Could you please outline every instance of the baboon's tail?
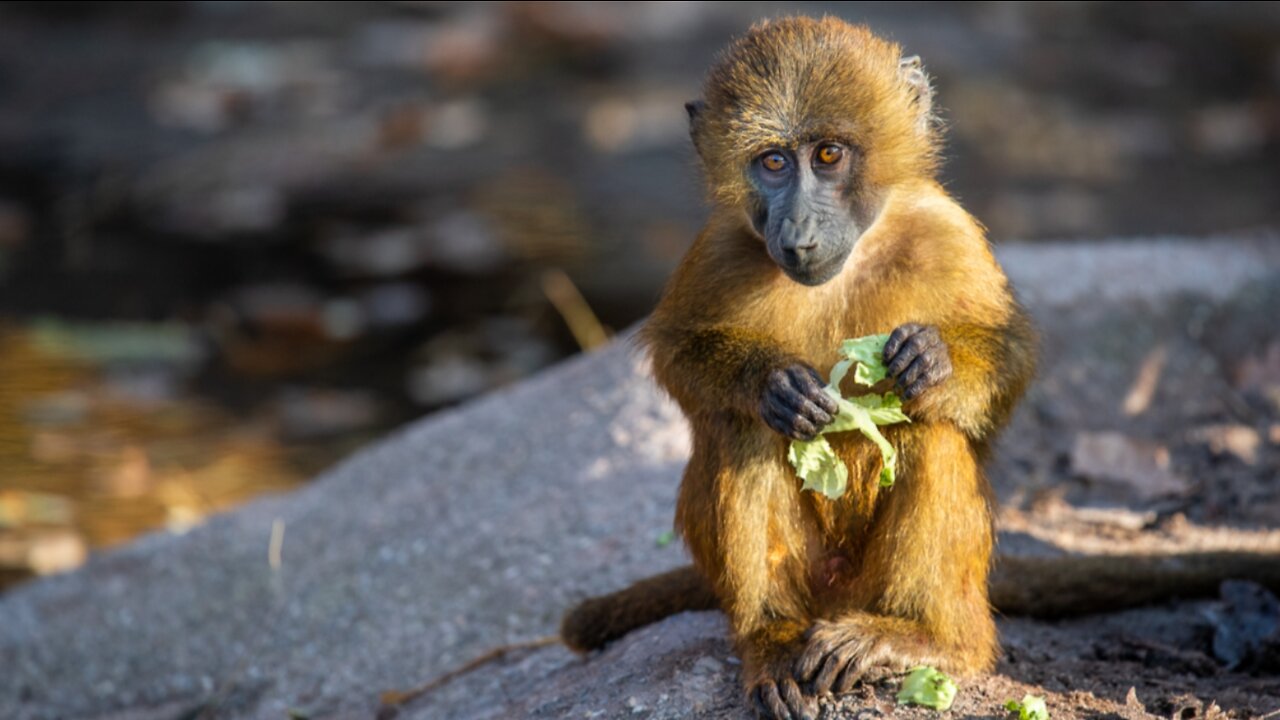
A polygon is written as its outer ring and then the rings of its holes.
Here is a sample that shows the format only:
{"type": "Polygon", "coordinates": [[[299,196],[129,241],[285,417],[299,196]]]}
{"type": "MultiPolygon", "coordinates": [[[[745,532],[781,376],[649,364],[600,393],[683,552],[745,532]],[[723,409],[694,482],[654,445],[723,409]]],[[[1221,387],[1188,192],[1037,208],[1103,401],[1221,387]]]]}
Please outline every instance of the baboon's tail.
{"type": "Polygon", "coordinates": [[[597,649],[633,630],[683,611],[718,609],[719,605],[709,583],[693,566],[689,565],[642,580],[625,589],[606,595],[587,599],[569,611],[563,620],[560,633],[563,642],[571,649],[581,652],[597,649]]]}
{"type": "MultiPolygon", "coordinates": [[[[1214,596],[1222,580],[1248,579],[1280,593],[1280,556],[1272,552],[1224,551],[1157,555],[1111,555],[1040,557],[999,556],[990,579],[990,601],[996,610],[1007,615],[1054,618],[1117,610],[1178,598],[1214,596]]],[[[597,649],[631,631],[683,611],[719,609],[719,605],[709,582],[691,564],[638,582],[627,588],[610,594],[585,600],[566,614],[561,627],[561,638],[569,648],[581,652],[597,649]]]]}

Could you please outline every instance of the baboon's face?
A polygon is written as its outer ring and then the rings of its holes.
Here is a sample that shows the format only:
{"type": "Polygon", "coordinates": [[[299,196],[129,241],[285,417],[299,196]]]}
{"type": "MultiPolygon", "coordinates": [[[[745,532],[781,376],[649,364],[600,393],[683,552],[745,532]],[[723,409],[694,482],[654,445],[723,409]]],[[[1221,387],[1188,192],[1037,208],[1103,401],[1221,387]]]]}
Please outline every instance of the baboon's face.
{"type": "Polygon", "coordinates": [[[770,259],[793,281],[816,287],[839,275],[859,237],[873,225],[893,187],[934,177],[937,165],[937,137],[932,112],[933,93],[919,58],[904,58],[901,48],[865,29],[836,19],[788,18],[760,24],[730,45],[708,74],[701,99],[688,103],[690,129],[713,202],[762,238],[770,259]]]}
{"type": "Polygon", "coordinates": [[[765,241],[769,256],[794,281],[811,286],[821,285],[838,275],[862,231],[855,210],[857,151],[850,146],[834,140],[817,140],[790,147],[772,147],[754,158],[748,171],[755,193],[754,207],[750,209],[753,227],[765,241]]]}
{"type": "Polygon", "coordinates": [[[703,164],[713,201],[723,210],[741,211],[745,228],[762,238],[770,258],[792,280],[810,286],[822,285],[839,275],[859,237],[870,228],[893,187],[934,176],[937,159],[931,88],[918,57],[903,57],[900,47],[873,35],[868,29],[833,20],[792,19],[763,23],[730,46],[709,72],[702,99],[687,104],[692,138],[703,164]]]}

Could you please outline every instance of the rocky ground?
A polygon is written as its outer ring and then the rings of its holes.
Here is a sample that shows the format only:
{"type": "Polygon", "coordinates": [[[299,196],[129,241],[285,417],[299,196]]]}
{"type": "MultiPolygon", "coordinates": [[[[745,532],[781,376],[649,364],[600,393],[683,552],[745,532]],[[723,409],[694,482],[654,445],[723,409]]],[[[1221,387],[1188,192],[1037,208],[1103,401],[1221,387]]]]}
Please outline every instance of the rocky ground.
{"type": "MultiPolygon", "coordinates": [[[[738,693],[737,667],[720,615],[683,614],[643,630],[586,659],[551,645],[495,660],[395,709],[379,705],[382,692],[411,689],[501,644],[546,636],[569,603],[685,561],[681,549],[658,541],[670,523],[676,481],[688,450],[687,430],[674,407],[654,390],[642,360],[622,342],[417,424],[358,454],[298,492],[248,505],[182,535],[158,534],[91,560],[83,570],[19,586],[0,598],[0,715],[17,718],[368,717],[436,718],[749,717],[738,693]]],[[[1161,553],[1190,549],[1280,550],[1276,512],[1280,497],[1280,326],[1275,319],[1280,243],[1262,238],[1006,246],[999,255],[1045,332],[1042,375],[1006,436],[991,475],[1003,502],[1001,543],[1004,553],[1161,553]]],[[[999,621],[1005,651],[995,674],[962,680],[954,717],[1004,717],[1003,701],[1043,693],[1054,717],[1268,717],[1280,708],[1280,682],[1271,663],[1277,642],[1274,599],[1245,584],[1214,598],[1170,600],[1157,606],[1054,622],[1009,618],[999,621]]],[[[932,713],[895,707],[892,681],[827,704],[827,719],[932,713]]]]}

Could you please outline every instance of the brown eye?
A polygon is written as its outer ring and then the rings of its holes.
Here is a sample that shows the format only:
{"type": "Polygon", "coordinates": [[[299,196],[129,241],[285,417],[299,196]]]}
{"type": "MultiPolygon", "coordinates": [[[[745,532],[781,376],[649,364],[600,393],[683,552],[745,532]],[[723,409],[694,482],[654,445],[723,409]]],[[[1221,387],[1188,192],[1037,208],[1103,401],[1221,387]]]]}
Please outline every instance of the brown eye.
{"type": "Polygon", "coordinates": [[[787,160],[785,156],[777,152],[770,152],[761,157],[761,165],[767,170],[771,172],[778,172],[784,169],[787,164],[787,160]]]}
{"type": "Polygon", "coordinates": [[[818,151],[816,156],[819,163],[826,165],[832,165],[838,163],[843,155],[843,151],[841,147],[836,145],[823,145],[818,151]]]}

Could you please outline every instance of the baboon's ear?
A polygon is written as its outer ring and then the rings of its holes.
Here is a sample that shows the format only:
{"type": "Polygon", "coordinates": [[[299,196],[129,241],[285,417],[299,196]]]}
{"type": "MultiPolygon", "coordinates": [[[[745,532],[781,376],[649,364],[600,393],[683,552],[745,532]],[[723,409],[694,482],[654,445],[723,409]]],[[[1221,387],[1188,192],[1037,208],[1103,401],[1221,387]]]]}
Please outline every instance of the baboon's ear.
{"type": "Polygon", "coordinates": [[[702,112],[705,108],[705,101],[697,99],[685,103],[685,109],[688,115],[690,134],[696,149],[700,151],[698,138],[702,112]]]}
{"type": "Polygon", "coordinates": [[[695,126],[699,115],[705,107],[705,100],[696,99],[685,103],[684,107],[688,115],[691,131],[695,126]]]}
{"type": "Polygon", "coordinates": [[[927,133],[933,120],[932,111],[933,92],[929,78],[923,67],[921,58],[917,55],[901,58],[899,68],[900,76],[910,89],[918,115],[917,126],[922,133],[927,133]]]}

